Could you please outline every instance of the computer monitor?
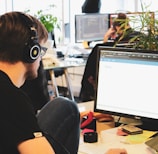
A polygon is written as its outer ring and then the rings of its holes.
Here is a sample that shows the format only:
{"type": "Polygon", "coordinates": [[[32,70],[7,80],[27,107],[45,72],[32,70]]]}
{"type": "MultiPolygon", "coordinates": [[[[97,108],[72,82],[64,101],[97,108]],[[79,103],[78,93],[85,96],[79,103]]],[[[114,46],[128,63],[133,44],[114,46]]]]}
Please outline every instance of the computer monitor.
{"type": "Polygon", "coordinates": [[[158,101],[158,94],[157,90],[158,86],[158,51],[150,51],[140,50],[125,48],[103,47],[99,46],[97,54],[97,71],[96,75],[97,79],[97,84],[95,100],[94,111],[97,112],[101,112],[119,116],[122,117],[128,117],[137,119],[141,119],[144,123],[144,126],[142,125],[145,129],[155,129],[155,126],[150,123],[152,121],[154,125],[156,121],[157,128],[158,116],[158,111],[157,107],[158,101]],[[148,127],[147,122],[149,122],[152,128],[148,127]]]}
{"type": "Polygon", "coordinates": [[[94,41],[102,41],[104,37],[104,35],[108,29],[109,27],[109,14],[91,13],[87,13],[89,14],[81,14],[75,15],[75,42],[77,43],[81,43],[85,41],[89,42],[94,41]]]}
{"type": "MultiPolygon", "coordinates": [[[[132,28],[136,31],[144,32],[145,33],[147,32],[147,28],[153,28],[154,21],[155,15],[155,13],[153,12],[130,12],[125,14],[127,15],[127,16],[129,20],[129,23],[131,27],[132,28]],[[149,20],[144,21],[145,16],[151,17],[149,19],[149,20]]],[[[113,22],[118,15],[118,13],[112,13],[110,14],[109,15],[110,25],[108,26],[112,27],[113,23],[113,22]]]]}

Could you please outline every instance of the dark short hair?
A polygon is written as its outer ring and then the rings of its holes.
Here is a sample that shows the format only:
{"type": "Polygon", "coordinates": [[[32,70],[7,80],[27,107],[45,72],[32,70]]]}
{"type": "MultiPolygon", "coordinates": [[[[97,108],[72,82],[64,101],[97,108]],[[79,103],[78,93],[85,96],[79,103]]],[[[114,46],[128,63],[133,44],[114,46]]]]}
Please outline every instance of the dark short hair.
{"type": "Polygon", "coordinates": [[[48,39],[48,35],[47,31],[40,21],[34,17],[30,15],[20,12],[12,11],[14,12],[9,12],[4,14],[0,16],[0,61],[4,61],[8,62],[13,63],[20,61],[22,61],[24,48],[26,43],[31,36],[30,37],[30,32],[27,23],[21,18],[21,14],[22,14],[29,18],[29,20],[31,20],[33,24],[33,26],[36,30],[38,38],[37,39],[38,43],[42,42],[40,41],[45,41],[48,39]]]}
{"type": "Polygon", "coordinates": [[[128,19],[125,13],[118,13],[117,19],[116,17],[113,22],[113,27],[115,28],[117,26],[121,26],[122,25],[123,27],[123,24],[127,24],[128,26],[129,22],[128,24],[128,19]]]}

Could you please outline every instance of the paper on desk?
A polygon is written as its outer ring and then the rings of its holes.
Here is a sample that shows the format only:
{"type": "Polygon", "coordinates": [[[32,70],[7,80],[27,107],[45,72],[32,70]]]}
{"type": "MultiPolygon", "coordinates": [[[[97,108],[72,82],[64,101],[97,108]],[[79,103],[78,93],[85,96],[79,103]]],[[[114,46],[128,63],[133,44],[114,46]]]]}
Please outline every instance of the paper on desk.
{"type": "Polygon", "coordinates": [[[156,133],[155,131],[151,131],[143,130],[143,133],[141,134],[134,135],[130,135],[126,136],[124,141],[125,143],[134,144],[138,144],[143,143],[149,139],[149,137],[150,137],[156,133]]]}

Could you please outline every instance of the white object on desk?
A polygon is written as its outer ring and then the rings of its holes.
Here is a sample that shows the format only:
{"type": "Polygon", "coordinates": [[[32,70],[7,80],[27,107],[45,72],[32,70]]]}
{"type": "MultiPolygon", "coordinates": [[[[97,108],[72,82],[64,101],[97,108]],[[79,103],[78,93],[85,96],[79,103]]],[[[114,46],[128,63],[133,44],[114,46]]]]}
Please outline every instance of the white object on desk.
{"type": "Polygon", "coordinates": [[[68,44],[64,53],[65,57],[76,55],[79,54],[77,55],[84,54],[82,55],[86,54],[84,55],[89,54],[90,54],[90,53],[92,49],[86,49],[82,46],[78,44],[69,44],[69,46],[68,44]]]}
{"type": "Polygon", "coordinates": [[[60,65],[60,61],[59,60],[56,56],[56,55],[48,53],[46,53],[42,58],[42,60],[44,67],[48,67],[53,65],[54,66],[59,66],[60,65]]]}
{"type": "Polygon", "coordinates": [[[82,137],[81,138],[79,148],[79,154],[98,154],[99,151],[99,154],[105,154],[106,151],[112,148],[124,148],[126,149],[128,154],[156,154],[154,150],[153,150],[144,143],[138,144],[129,144],[125,142],[125,138],[124,136],[120,136],[116,135],[117,131],[118,128],[114,128],[110,129],[103,131],[99,134],[99,138],[97,143],[84,143],[82,137]]]}

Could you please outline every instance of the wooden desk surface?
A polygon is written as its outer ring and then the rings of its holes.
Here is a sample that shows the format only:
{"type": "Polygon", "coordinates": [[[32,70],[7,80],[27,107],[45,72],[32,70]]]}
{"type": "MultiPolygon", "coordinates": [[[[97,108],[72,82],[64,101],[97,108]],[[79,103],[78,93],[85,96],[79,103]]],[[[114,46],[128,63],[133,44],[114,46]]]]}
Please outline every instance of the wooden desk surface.
{"type": "MultiPolygon", "coordinates": [[[[83,136],[81,133],[80,138],[80,142],[79,147],[78,154],[95,154],[99,152],[100,154],[104,154],[109,148],[121,148],[119,147],[125,148],[128,152],[128,154],[134,154],[138,153],[143,154],[157,154],[153,150],[143,143],[141,144],[129,144],[121,142],[124,137],[125,136],[121,136],[121,137],[116,135],[117,128],[118,127],[114,128],[114,123],[110,122],[112,123],[100,123],[102,124],[97,123],[98,137],[98,142],[94,143],[85,143],[83,140],[83,136]],[[101,130],[98,130],[99,129],[101,130]]],[[[79,103],[78,105],[79,109],[81,112],[86,111],[93,111],[94,109],[94,101],[90,101],[90,102],[79,103]]]]}
{"type": "MultiPolygon", "coordinates": [[[[80,112],[89,111],[94,111],[94,101],[88,101],[90,102],[78,103],[79,110],[80,112]]],[[[100,131],[112,128],[114,127],[114,121],[112,122],[98,122],[97,120],[96,124],[96,128],[98,133],[100,133],[100,131]]]]}
{"type": "MultiPolygon", "coordinates": [[[[106,130],[114,127],[114,122],[106,122],[102,123],[96,122],[96,127],[98,134],[98,138],[100,138],[100,133],[102,130],[106,130]]],[[[89,111],[94,111],[94,101],[90,101],[88,102],[78,103],[79,110],[80,112],[89,111]]],[[[83,140],[83,136],[81,132],[80,137],[80,142],[78,154],[85,154],[84,152],[83,151],[85,150],[86,146],[87,143],[84,143],[83,140]],[[85,148],[84,146],[85,144],[85,148]]],[[[91,153],[87,153],[86,154],[90,154],[91,153]]]]}

